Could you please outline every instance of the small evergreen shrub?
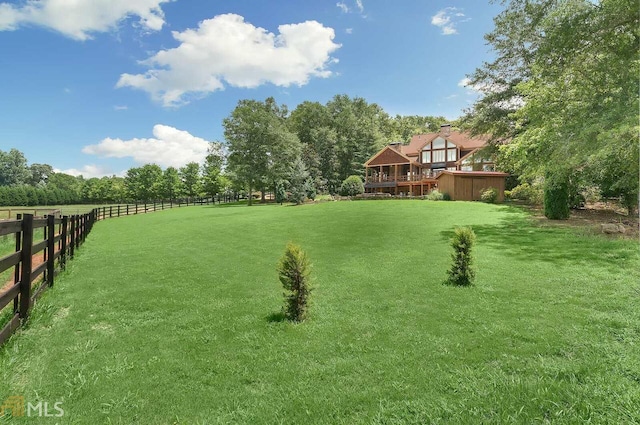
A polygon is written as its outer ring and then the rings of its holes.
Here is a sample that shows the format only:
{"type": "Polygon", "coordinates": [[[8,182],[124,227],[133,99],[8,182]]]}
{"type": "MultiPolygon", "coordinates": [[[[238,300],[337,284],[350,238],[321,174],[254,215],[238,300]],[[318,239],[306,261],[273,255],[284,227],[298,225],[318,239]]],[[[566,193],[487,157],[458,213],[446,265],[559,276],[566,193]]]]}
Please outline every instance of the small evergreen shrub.
{"type": "Polygon", "coordinates": [[[570,214],[569,207],[569,191],[568,182],[561,176],[548,174],[545,179],[544,192],[544,215],[550,219],[557,220],[568,219],[570,214]]]}
{"type": "Polygon", "coordinates": [[[498,191],[496,188],[490,187],[481,191],[481,198],[482,202],[489,203],[496,203],[498,199],[498,191]]]}
{"type": "Polygon", "coordinates": [[[449,193],[445,192],[442,195],[442,200],[445,201],[450,201],[451,199],[451,195],[450,197],[449,193]]]}
{"type": "Polygon", "coordinates": [[[305,181],[305,187],[306,197],[311,200],[315,200],[317,193],[315,185],[313,179],[309,178],[305,181]]]}
{"type": "Polygon", "coordinates": [[[303,204],[306,198],[306,191],[304,185],[302,186],[295,186],[291,185],[290,190],[288,201],[295,203],[297,205],[303,204]]]}
{"type": "Polygon", "coordinates": [[[285,290],[285,305],[283,309],[283,313],[288,320],[296,322],[303,322],[307,317],[311,290],[310,283],[310,266],[308,258],[305,253],[300,247],[290,242],[286,248],[284,256],[280,260],[277,269],[279,275],[279,279],[285,290]]]}
{"type": "Polygon", "coordinates": [[[286,190],[285,187],[285,182],[281,181],[276,182],[275,191],[275,199],[277,203],[281,204],[286,200],[287,196],[286,190]]]}
{"type": "Polygon", "coordinates": [[[427,195],[427,199],[429,200],[436,201],[440,201],[444,199],[444,195],[436,189],[434,189],[427,195]]]}
{"type": "Polygon", "coordinates": [[[360,176],[356,175],[351,175],[344,180],[341,186],[340,191],[341,196],[355,196],[364,193],[364,185],[360,176]]]}
{"type": "Polygon", "coordinates": [[[456,228],[451,244],[453,248],[452,258],[453,262],[451,267],[448,271],[448,282],[453,285],[464,286],[471,285],[475,277],[475,272],[473,266],[473,260],[472,249],[476,236],[472,229],[468,227],[456,228]]]}

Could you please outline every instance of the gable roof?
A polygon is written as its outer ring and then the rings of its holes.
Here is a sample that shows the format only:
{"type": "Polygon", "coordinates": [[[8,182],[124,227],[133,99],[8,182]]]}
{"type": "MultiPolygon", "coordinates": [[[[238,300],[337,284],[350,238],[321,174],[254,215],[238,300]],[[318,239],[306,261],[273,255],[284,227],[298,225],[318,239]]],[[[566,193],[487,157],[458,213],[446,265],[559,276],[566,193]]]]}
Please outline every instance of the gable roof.
{"type": "Polygon", "coordinates": [[[415,163],[415,161],[411,159],[406,155],[390,146],[385,146],[373,156],[366,162],[365,161],[365,166],[370,165],[403,164],[406,163],[415,163]]]}
{"type": "Polygon", "coordinates": [[[473,149],[484,146],[487,142],[489,138],[486,136],[481,136],[473,137],[468,133],[463,133],[452,130],[448,136],[444,136],[437,132],[418,135],[413,136],[409,144],[401,146],[401,151],[408,156],[417,156],[421,149],[428,143],[441,136],[445,139],[450,141],[462,149],[465,150],[473,149]]]}

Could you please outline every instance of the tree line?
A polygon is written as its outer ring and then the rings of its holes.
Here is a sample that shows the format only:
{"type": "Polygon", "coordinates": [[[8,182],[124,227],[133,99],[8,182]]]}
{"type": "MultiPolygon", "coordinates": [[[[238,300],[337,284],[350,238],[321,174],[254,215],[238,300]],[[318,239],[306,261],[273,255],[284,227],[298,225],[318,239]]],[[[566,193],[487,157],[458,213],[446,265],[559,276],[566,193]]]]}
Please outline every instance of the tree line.
{"type": "Polygon", "coordinates": [[[344,180],[353,175],[363,176],[365,162],[376,152],[390,142],[408,142],[412,135],[436,131],[447,120],[443,117],[423,116],[390,116],[378,105],[359,97],[351,98],[346,95],[336,95],[324,105],[318,102],[305,101],[290,112],[286,105],[280,105],[271,97],[263,101],[242,99],[223,123],[227,152],[227,171],[231,179],[251,193],[259,191],[264,199],[267,192],[278,194],[289,193],[292,201],[299,202],[317,192],[334,194],[338,192],[344,180]]]}
{"type": "Polygon", "coordinates": [[[221,172],[224,158],[220,144],[211,142],[206,159],[202,165],[195,162],[189,163],[180,168],[170,167],[163,170],[157,165],[151,164],[130,168],[124,177],[110,176],[99,178],[87,178],[55,172],[49,164],[28,164],[25,155],[15,148],[7,152],[0,151],[0,206],[20,206],[59,205],[89,203],[104,203],[143,202],[158,200],[176,200],[176,199],[235,195],[235,185],[221,172]]]}
{"type": "Polygon", "coordinates": [[[258,192],[265,198],[267,193],[273,193],[279,202],[287,199],[299,203],[320,193],[338,193],[344,180],[351,175],[363,175],[364,163],[377,151],[390,142],[408,142],[414,134],[436,131],[447,121],[444,117],[422,116],[390,116],[378,105],[358,97],[352,98],[346,95],[337,95],[326,104],[305,101],[290,112],[286,105],[279,105],[272,97],[262,101],[242,99],[223,122],[225,142],[211,142],[206,158],[202,164],[193,162],[179,168],[171,167],[164,169],[154,163],[128,169],[124,177],[112,176],[97,178],[76,177],[55,172],[49,164],[29,164],[23,153],[16,149],[0,153],[0,205],[53,205],[57,204],[143,202],[151,200],[223,196],[232,198],[258,192]]]}

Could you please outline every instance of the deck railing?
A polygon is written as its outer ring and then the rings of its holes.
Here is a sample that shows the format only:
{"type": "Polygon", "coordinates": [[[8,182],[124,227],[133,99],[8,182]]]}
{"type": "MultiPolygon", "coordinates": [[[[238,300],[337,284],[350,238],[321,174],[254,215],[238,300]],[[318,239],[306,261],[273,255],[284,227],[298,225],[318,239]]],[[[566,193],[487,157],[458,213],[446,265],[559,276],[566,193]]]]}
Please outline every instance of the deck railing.
{"type": "Polygon", "coordinates": [[[433,179],[439,175],[443,170],[430,170],[420,174],[400,175],[396,177],[393,175],[389,175],[385,174],[379,175],[380,174],[366,176],[365,183],[395,182],[419,182],[428,179],[433,179]]]}

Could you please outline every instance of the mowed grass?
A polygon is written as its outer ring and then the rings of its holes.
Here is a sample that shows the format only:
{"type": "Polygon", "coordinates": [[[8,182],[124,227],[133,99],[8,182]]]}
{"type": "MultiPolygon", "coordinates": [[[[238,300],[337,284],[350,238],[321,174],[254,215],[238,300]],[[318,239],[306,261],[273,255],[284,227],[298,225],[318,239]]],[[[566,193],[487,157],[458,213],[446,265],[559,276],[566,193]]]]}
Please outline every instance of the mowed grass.
{"type": "MultiPolygon", "coordinates": [[[[192,207],[99,222],[68,268],[37,305],[29,322],[0,352],[0,401],[11,395],[23,395],[29,403],[62,401],[65,415],[50,422],[92,424],[343,423],[405,424],[442,423],[636,423],[640,421],[640,306],[638,242],[583,234],[575,229],[535,227],[524,213],[514,208],[476,203],[415,201],[358,201],[298,206],[236,206],[192,207]],[[299,243],[312,259],[315,290],[310,320],[299,325],[278,320],[283,294],[274,269],[288,241],[299,243]],[[475,287],[459,288],[443,285],[450,262],[449,240],[456,225],[472,225],[477,235],[475,287]]],[[[14,423],[34,423],[35,418],[11,418],[14,423]]]]}

